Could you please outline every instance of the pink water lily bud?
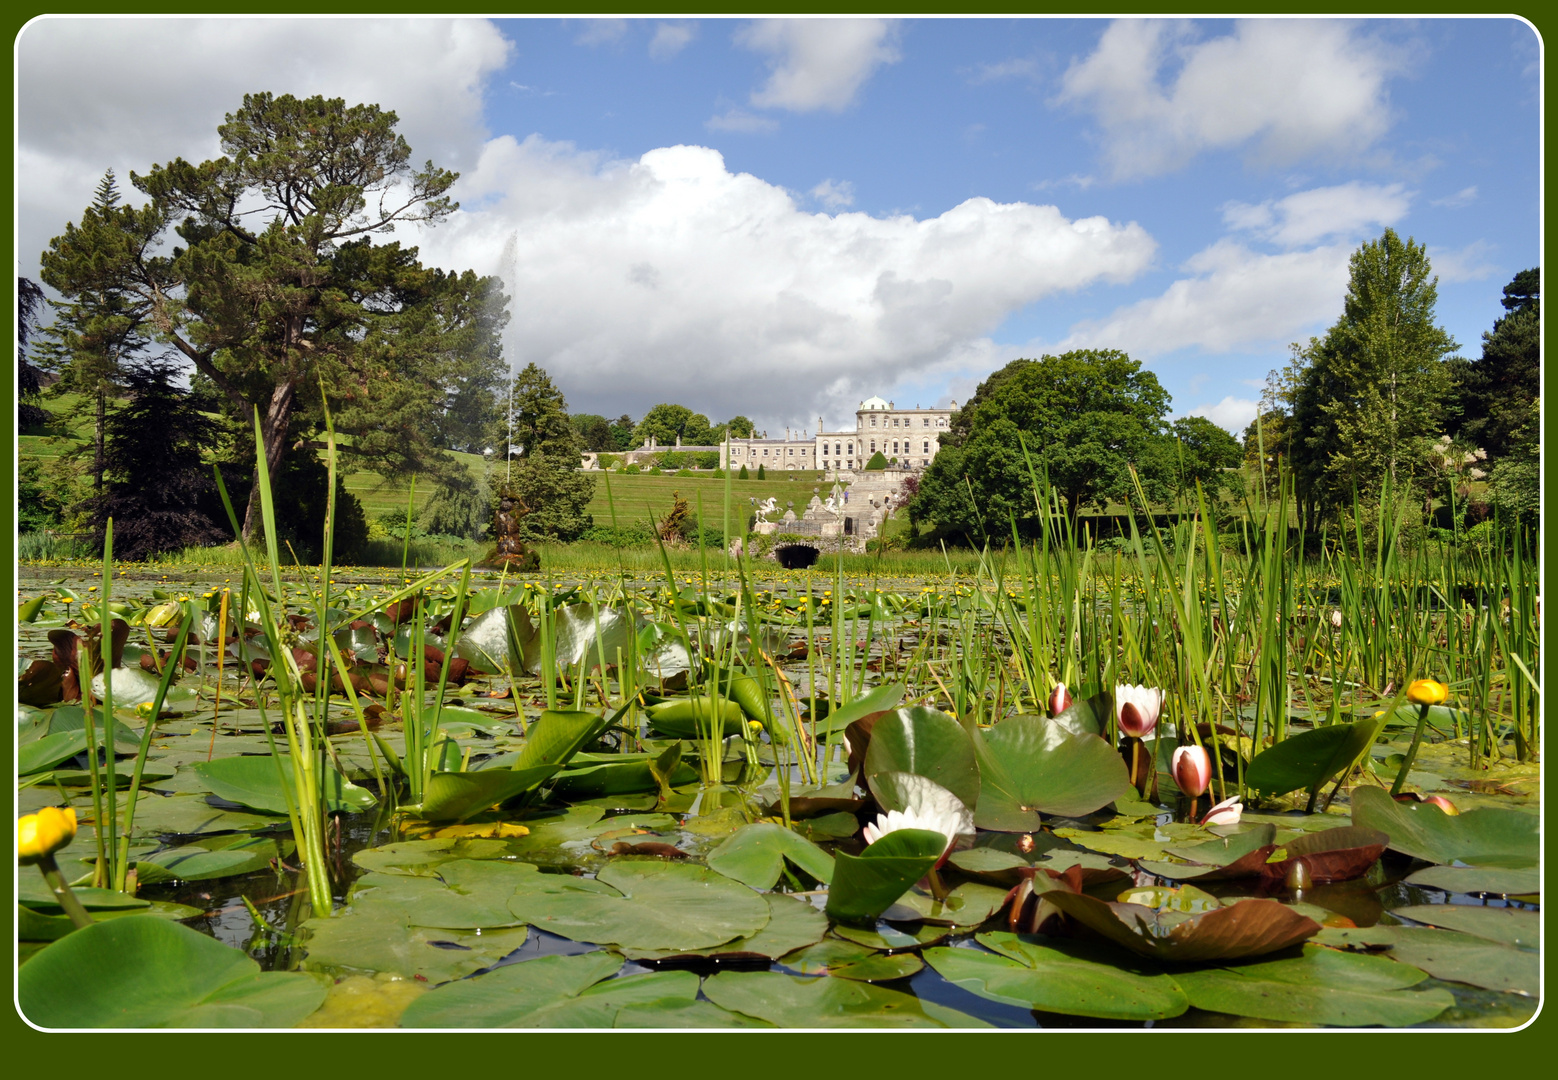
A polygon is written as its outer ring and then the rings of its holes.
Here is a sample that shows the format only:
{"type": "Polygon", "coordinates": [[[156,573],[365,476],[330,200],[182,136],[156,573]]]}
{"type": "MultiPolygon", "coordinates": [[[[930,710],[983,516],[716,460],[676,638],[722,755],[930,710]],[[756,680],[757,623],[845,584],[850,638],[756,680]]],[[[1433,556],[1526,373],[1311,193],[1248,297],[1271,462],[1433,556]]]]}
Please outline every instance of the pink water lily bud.
{"type": "Polygon", "coordinates": [[[1448,815],[1459,815],[1460,811],[1453,803],[1444,796],[1436,795],[1422,796],[1421,803],[1435,806],[1448,815]]]}
{"type": "Polygon", "coordinates": [[[1136,738],[1144,738],[1154,730],[1159,718],[1164,697],[1162,689],[1122,684],[1115,687],[1114,701],[1118,728],[1122,734],[1136,738]]]}
{"type": "Polygon", "coordinates": [[[1172,756],[1171,769],[1176,783],[1185,795],[1195,798],[1206,792],[1211,781],[1211,759],[1207,749],[1198,745],[1185,745],[1177,748],[1172,756]]]}
{"type": "Polygon", "coordinates": [[[1200,824],[1204,826],[1217,825],[1231,825],[1238,824],[1242,817],[1242,801],[1237,797],[1231,797],[1214,805],[1201,820],[1200,824]]]}
{"type": "Polygon", "coordinates": [[[1048,700],[1048,713],[1051,718],[1057,716],[1072,704],[1073,699],[1064,683],[1057,683],[1050,693],[1048,700]]]}

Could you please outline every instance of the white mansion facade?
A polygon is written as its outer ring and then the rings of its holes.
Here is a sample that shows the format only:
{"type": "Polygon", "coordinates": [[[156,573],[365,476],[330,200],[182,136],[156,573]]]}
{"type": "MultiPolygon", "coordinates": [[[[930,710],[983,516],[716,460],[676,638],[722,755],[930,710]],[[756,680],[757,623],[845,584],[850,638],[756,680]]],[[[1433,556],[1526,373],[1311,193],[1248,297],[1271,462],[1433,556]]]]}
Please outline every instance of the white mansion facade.
{"type": "Polygon", "coordinates": [[[877,452],[900,468],[922,469],[931,463],[939,447],[938,436],[948,428],[956,403],[947,409],[897,409],[893,403],[875,396],[859,404],[854,430],[824,431],[820,415],[816,435],[786,431],[784,439],[756,438],[729,438],[719,446],[721,467],[738,469],[745,465],[752,474],[761,465],[767,470],[854,470],[862,468],[877,452]]]}

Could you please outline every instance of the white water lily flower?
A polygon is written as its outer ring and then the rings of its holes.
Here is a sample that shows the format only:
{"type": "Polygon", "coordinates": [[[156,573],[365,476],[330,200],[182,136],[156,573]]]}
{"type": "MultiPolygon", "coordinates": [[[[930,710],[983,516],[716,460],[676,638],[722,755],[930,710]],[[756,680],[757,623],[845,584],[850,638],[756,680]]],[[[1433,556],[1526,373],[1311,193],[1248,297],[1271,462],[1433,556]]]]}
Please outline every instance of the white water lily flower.
{"type": "Polygon", "coordinates": [[[1202,826],[1215,825],[1220,825],[1224,826],[1237,824],[1241,821],[1243,808],[1241,799],[1235,796],[1224,800],[1214,805],[1200,822],[1202,826]]]}
{"type": "Polygon", "coordinates": [[[1120,684],[1115,687],[1114,704],[1118,727],[1123,734],[1137,738],[1144,738],[1153,731],[1158,721],[1164,699],[1164,693],[1161,689],[1137,685],[1120,684]]]}
{"type": "Polygon", "coordinates": [[[975,832],[972,813],[954,794],[927,778],[913,774],[895,774],[898,790],[906,796],[907,804],[904,810],[890,810],[864,827],[863,836],[868,845],[892,832],[904,829],[922,829],[940,833],[948,839],[940,859],[945,859],[960,836],[973,836],[975,832]]]}

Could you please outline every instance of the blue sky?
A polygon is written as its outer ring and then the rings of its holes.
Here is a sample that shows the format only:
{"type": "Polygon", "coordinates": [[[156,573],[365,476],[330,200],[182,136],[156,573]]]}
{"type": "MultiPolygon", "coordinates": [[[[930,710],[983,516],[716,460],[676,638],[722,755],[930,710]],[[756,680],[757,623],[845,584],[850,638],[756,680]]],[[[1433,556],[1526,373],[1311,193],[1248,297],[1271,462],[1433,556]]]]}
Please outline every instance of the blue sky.
{"type": "Polygon", "coordinates": [[[766,427],[835,425],[872,392],[912,405],[966,398],[980,379],[1011,358],[1080,347],[1122,347],[1157,373],[1179,413],[1202,413],[1236,431],[1251,417],[1265,372],[1286,362],[1287,343],[1321,333],[1340,311],[1349,251],[1389,226],[1427,245],[1440,275],[1439,318],[1471,356],[1498,313],[1502,285],[1539,256],[1538,41],[1519,20],[1210,21],[1001,20],[358,20],[360,47],[343,56],[332,20],[49,20],[32,24],[19,41],[19,273],[36,267],[36,250],[86,203],[103,168],[144,170],[152,161],[215,156],[214,127],[248,90],[339,95],[395,108],[416,154],[462,170],[457,218],[415,238],[429,262],[503,275],[515,300],[506,346],[513,360],[546,366],[577,410],[639,415],[658,400],[680,401],[718,420],[742,412],[766,427]],[[129,43],[202,59],[140,80],[130,96],[91,93],[115,77],[129,43]]]}

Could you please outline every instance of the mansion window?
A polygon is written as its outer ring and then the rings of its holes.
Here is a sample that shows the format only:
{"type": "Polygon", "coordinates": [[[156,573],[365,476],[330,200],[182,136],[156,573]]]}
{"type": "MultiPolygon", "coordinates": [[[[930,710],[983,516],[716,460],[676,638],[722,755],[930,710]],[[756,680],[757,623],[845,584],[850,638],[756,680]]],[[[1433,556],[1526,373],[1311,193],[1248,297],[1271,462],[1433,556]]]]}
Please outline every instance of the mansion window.
{"type": "Polygon", "coordinates": [[[928,417],[922,419],[922,426],[929,427],[930,421],[928,417]]]}
{"type": "Polygon", "coordinates": [[[871,422],[873,427],[877,426],[877,418],[873,416],[871,422]]]}

